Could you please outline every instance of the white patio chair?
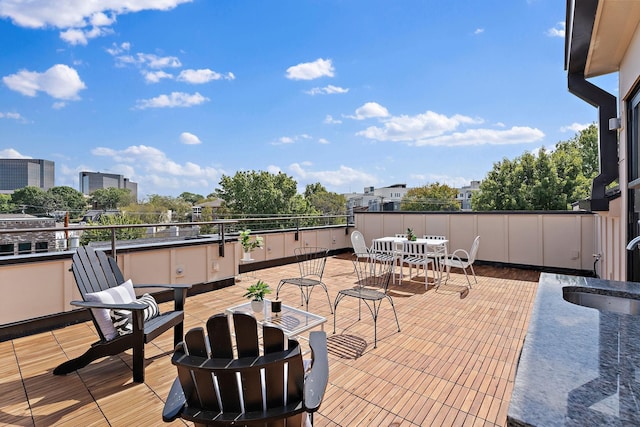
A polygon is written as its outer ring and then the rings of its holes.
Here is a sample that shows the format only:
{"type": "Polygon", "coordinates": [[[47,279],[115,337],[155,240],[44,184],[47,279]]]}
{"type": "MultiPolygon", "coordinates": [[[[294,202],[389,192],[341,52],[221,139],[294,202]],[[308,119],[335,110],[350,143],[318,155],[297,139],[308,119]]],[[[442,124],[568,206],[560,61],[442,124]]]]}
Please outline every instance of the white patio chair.
{"type": "Polygon", "coordinates": [[[370,251],[366,244],[364,237],[360,231],[356,230],[351,233],[351,242],[353,247],[354,253],[361,254],[365,254],[368,259],[370,251]]]}
{"type": "Polygon", "coordinates": [[[419,275],[421,266],[425,275],[425,289],[428,289],[428,267],[431,263],[433,271],[434,284],[436,280],[436,269],[434,260],[427,256],[428,245],[413,241],[407,241],[403,243],[403,248],[402,255],[400,259],[400,263],[401,267],[400,272],[400,280],[402,283],[403,273],[403,265],[408,264],[410,269],[409,274],[409,278],[411,278],[412,272],[412,268],[415,266],[419,275]]]}
{"type": "Polygon", "coordinates": [[[391,271],[393,279],[393,283],[395,283],[395,269],[396,263],[400,256],[401,255],[396,246],[396,241],[384,239],[374,239],[371,249],[369,252],[372,259],[382,262],[391,262],[391,271]]]}
{"type": "Polygon", "coordinates": [[[477,279],[473,267],[479,246],[480,236],[476,236],[469,252],[463,249],[457,249],[449,256],[443,259],[442,263],[447,269],[447,278],[445,281],[449,279],[450,275],[450,268],[453,267],[462,269],[468,282],[470,289],[472,286],[467,273],[467,268],[470,268],[474,278],[475,283],[477,284],[477,279]]]}

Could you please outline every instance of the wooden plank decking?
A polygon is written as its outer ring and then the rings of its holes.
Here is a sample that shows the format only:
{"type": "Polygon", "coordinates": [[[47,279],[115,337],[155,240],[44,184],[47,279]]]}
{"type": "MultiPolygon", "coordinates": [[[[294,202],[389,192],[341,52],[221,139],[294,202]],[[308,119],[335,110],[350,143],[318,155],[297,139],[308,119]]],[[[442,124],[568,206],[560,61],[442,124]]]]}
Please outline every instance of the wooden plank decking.
{"type": "MultiPolygon", "coordinates": [[[[333,320],[324,293],[318,289],[313,292],[309,310],[327,317],[326,329],[328,337],[330,370],[329,385],[319,413],[314,416],[315,426],[502,426],[506,424],[506,416],[513,385],[517,359],[523,343],[536,290],[538,273],[523,270],[476,267],[479,284],[466,292],[466,280],[459,271],[445,286],[424,290],[424,276],[391,287],[402,331],[397,333],[391,308],[384,302],[378,320],[378,347],[373,349],[373,324],[370,313],[363,307],[362,320],[357,320],[357,301],[346,298],[338,307],[336,335],[333,334],[333,320]]],[[[75,373],[63,377],[53,376],[52,371],[58,364],[85,351],[98,336],[88,322],[58,330],[0,343],[0,425],[37,426],[64,425],[104,426],[163,425],[160,412],[177,370],[170,364],[173,334],[169,331],[146,346],[146,383],[138,384],[132,382],[130,353],[102,359],[75,373]]],[[[203,325],[208,317],[242,301],[243,289],[256,279],[244,277],[235,286],[188,298],[186,308],[186,329],[203,325]]],[[[333,299],[339,288],[351,287],[355,281],[352,264],[346,255],[328,259],[324,280],[333,299]]],[[[270,284],[274,291],[280,278],[297,276],[297,264],[256,271],[255,276],[270,284]]],[[[280,293],[285,304],[297,305],[301,299],[296,286],[287,286],[280,293]]]]}

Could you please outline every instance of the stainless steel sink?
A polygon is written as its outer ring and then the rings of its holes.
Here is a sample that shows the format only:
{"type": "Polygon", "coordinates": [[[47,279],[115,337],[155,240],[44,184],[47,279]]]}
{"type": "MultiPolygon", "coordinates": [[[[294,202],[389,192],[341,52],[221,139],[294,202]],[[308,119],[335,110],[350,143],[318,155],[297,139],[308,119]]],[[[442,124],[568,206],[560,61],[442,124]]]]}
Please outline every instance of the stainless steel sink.
{"type": "Polygon", "coordinates": [[[620,314],[635,315],[640,315],[640,300],[611,295],[607,295],[589,292],[571,287],[563,287],[563,298],[567,301],[579,305],[596,309],[620,314]]]}

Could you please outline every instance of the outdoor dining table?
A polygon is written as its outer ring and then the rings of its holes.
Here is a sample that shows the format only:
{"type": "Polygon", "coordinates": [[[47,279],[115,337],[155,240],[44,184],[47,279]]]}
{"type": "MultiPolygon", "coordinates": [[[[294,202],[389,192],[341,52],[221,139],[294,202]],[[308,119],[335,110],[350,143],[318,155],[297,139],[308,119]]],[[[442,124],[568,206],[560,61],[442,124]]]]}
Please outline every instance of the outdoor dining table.
{"type": "MultiPolygon", "coordinates": [[[[400,268],[402,268],[403,243],[408,241],[408,239],[403,237],[396,237],[391,236],[387,237],[384,237],[373,239],[373,248],[376,241],[383,242],[393,242],[393,251],[391,254],[395,259],[400,260],[400,268]]],[[[435,247],[448,244],[448,239],[418,238],[415,241],[415,242],[425,245],[425,249],[424,252],[427,253],[429,247],[435,247]]],[[[438,271],[440,276],[439,280],[441,280],[442,272],[437,258],[433,258],[435,263],[434,266],[438,271]]]]}

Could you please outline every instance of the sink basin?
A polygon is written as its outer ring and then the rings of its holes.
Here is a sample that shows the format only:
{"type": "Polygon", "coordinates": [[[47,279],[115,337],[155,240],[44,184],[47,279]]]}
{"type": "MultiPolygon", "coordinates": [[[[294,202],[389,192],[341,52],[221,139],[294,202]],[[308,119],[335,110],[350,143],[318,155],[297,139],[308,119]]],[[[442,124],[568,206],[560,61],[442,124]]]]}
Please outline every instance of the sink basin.
{"type": "Polygon", "coordinates": [[[585,291],[570,287],[563,287],[563,298],[567,301],[579,305],[596,309],[620,314],[635,315],[640,315],[640,300],[611,295],[607,295],[585,291]]]}

